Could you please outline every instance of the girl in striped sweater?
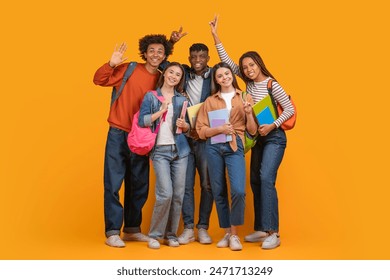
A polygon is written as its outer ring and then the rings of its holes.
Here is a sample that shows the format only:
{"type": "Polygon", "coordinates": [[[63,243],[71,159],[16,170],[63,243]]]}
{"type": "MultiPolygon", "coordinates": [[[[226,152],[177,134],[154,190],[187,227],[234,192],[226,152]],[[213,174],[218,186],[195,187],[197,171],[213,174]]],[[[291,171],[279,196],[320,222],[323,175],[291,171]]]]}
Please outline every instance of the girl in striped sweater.
{"type": "Polygon", "coordinates": [[[254,232],[246,236],[244,240],[248,242],[262,242],[262,249],[272,249],[280,246],[279,225],[278,200],[275,184],[278,169],[282,161],[287,141],[285,132],[280,128],[281,124],[290,118],[295,113],[294,108],[287,95],[271,73],[267,69],[263,61],[258,53],[254,51],[250,51],[243,54],[239,60],[239,65],[232,61],[225,50],[217,33],[218,17],[216,16],[209,24],[211,28],[211,32],[221,61],[226,62],[232,68],[233,72],[241,78],[245,82],[247,92],[251,94],[252,98],[255,103],[263,99],[268,94],[267,85],[269,79],[273,79],[273,95],[276,102],[281,105],[283,111],[277,119],[271,124],[263,124],[258,127],[259,136],[257,143],[251,150],[250,175],[250,182],[253,194],[254,202],[254,232]]]}

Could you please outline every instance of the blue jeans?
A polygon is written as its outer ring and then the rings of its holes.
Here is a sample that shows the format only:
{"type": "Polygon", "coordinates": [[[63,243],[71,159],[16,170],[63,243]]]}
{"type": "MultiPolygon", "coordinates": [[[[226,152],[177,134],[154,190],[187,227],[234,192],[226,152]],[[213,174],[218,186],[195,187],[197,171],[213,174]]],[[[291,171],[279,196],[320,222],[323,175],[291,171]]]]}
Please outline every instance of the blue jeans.
{"type": "Polygon", "coordinates": [[[136,155],[129,150],[127,143],[127,132],[116,128],[110,127],[107,138],[105,154],[104,171],[104,206],[105,228],[105,233],[107,237],[114,235],[119,234],[124,221],[123,232],[140,232],[140,227],[142,220],[142,209],[148,197],[149,183],[149,157],[136,155]],[[122,207],[119,197],[119,192],[123,182],[124,180],[124,207],[122,207]]]}
{"type": "Polygon", "coordinates": [[[250,180],[254,201],[254,212],[255,216],[254,221],[254,231],[279,231],[279,224],[278,201],[277,192],[275,186],[277,172],[283,158],[287,141],[285,133],[282,129],[275,129],[266,136],[264,137],[259,137],[257,142],[251,151],[250,180]]]}
{"type": "Polygon", "coordinates": [[[209,174],[211,174],[210,178],[211,186],[217,209],[219,224],[221,228],[229,228],[231,225],[236,226],[244,224],[245,200],[245,175],[246,177],[245,167],[244,148],[241,140],[237,135],[237,143],[238,149],[234,152],[228,143],[210,144],[210,140],[208,138],[206,149],[207,153],[208,167],[209,174]],[[231,206],[229,208],[229,203],[225,169],[227,169],[230,184],[231,206]]]}
{"type": "Polygon", "coordinates": [[[188,141],[191,148],[191,152],[188,157],[188,163],[186,175],[185,192],[183,201],[182,214],[184,224],[184,228],[194,229],[194,220],[195,204],[194,195],[195,175],[197,169],[200,179],[201,192],[199,210],[199,218],[197,228],[201,228],[208,229],[209,225],[209,222],[213,204],[213,197],[207,168],[206,147],[206,141],[192,139],[188,137],[188,141]]]}
{"type": "Polygon", "coordinates": [[[155,194],[156,198],[152,215],[149,236],[156,239],[160,239],[164,238],[169,239],[177,239],[177,232],[180,220],[185,186],[185,178],[187,166],[188,156],[179,158],[176,148],[176,145],[164,145],[160,146],[156,146],[154,151],[152,160],[154,169],[156,176],[155,194]]]}

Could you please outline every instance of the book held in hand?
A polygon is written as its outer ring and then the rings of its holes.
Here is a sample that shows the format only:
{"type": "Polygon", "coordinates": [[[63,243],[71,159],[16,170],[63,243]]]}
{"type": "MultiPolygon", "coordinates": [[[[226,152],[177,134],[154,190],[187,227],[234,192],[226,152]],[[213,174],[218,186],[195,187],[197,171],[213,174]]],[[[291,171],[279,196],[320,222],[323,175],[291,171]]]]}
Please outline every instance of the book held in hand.
{"type": "Polygon", "coordinates": [[[260,125],[265,124],[270,124],[266,122],[269,122],[272,116],[272,120],[273,119],[271,123],[276,119],[276,113],[270,96],[268,95],[261,100],[252,106],[255,115],[257,120],[260,125]]]}
{"type": "MultiPolygon", "coordinates": [[[[180,118],[184,118],[185,116],[186,111],[187,109],[188,101],[184,101],[182,107],[181,113],[180,114],[180,118]]],[[[177,134],[181,134],[182,132],[182,128],[177,127],[176,132],[177,134]]]]}
{"type": "Polygon", "coordinates": [[[195,105],[191,106],[187,108],[187,113],[190,123],[191,128],[194,129],[195,127],[197,115],[201,106],[203,105],[203,102],[202,102],[195,105]]]}
{"type": "MultiPolygon", "coordinates": [[[[211,128],[220,126],[225,124],[229,122],[229,110],[227,109],[218,109],[220,110],[216,110],[208,112],[208,116],[210,125],[211,128]]],[[[214,136],[210,138],[211,144],[222,143],[228,142],[232,141],[232,135],[228,135],[223,133],[214,136]]]]}
{"type": "Polygon", "coordinates": [[[270,107],[267,107],[263,109],[256,117],[260,125],[267,124],[272,124],[274,121],[275,120],[271,112],[270,107]]]}

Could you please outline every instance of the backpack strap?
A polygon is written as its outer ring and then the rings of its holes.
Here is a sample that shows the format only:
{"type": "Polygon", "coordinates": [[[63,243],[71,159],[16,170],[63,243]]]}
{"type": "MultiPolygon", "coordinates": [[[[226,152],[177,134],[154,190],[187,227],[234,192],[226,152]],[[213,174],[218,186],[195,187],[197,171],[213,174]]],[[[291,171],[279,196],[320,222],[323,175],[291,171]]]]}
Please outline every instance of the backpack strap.
{"type": "MultiPolygon", "coordinates": [[[[161,120],[157,125],[155,130],[154,133],[158,134],[161,122],[165,121],[166,116],[167,112],[168,111],[164,112],[162,116],[161,115],[161,120]]],[[[158,91],[153,90],[151,91],[156,98],[161,102],[165,101],[163,96],[159,96],[157,92],[158,91]]]]}
{"type": "Polygon", "coordinates": [[[269,96],[270,94],[271,99],[275,112],[275,113],[278,119],[279,116],[277,108],[277,106],[276,102],[272,93],[272,85],[273,79],[270,78],[267,83],[267,89],[269,96]]]}
{"type": "Polygon", "coordinates": [[[136,68],[137,62],[134,62],[130,62],[127,68],[123,78],[122,81],[122,83],[117,93],[115,86],[113,89],[111,99],[111,105],[118,99],[121,94],[126,83],[129,78],[132,74],[135,68],[136,68]]]}
{"type": "Polygon", "coordinates": [[[161,102],[165,101],[164,100],[164,97],[163,96],[159,96],[157,92],[158,91],[153,90],[151,91],[156,98],[161,102]]]}

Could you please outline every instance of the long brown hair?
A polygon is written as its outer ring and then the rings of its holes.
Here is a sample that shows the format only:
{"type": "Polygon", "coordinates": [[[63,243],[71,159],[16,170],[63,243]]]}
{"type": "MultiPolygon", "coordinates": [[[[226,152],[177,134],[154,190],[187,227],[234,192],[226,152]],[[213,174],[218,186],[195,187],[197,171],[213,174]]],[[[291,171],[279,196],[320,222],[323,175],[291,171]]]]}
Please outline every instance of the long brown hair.
{"type": "Polygon", "coordinates": [[[220,68],[228,68],[231,73],[233,78],[232,85],[235,89],[239,89],[241,90],[239,86],[237,81],[236,76],[233,72],[231,68],[228,64],[224,62],[220,62],[213,66],[212,73],[213,71],[211,86],[211,93],[212,95],[216,93],[221,90],[221,86],[215,81],[216,70],[220,68]]]}
{"type": "Polygon", "coordinates": [[[275,80],[276,80],[273,75],[269,72],[264,63],[261,57],[257,52],[253,51],[248,51],[241,56],[239,60],[239,68],[243,81],[246,83],[253,81],[253,80],[247,77],[244,73],[242,62],[244,58],[251,58],[258,66],[263,74],[270,77],[275,80]]]}
{"type": "Polygon", "coordinates": [[[185,72],[183,67],[180,63],[176,62],[170,62],[165,68],[161,74],[158,81],[157,80],[156,88],[161,88],[164,83],[164,75],[169,68],[174,66],[178,66],[181,70],[182,72],[182,76],[179,82],[174,88],[177,92],[182,93],[183,93],[184,89],[185,77],[185,72]]]}

